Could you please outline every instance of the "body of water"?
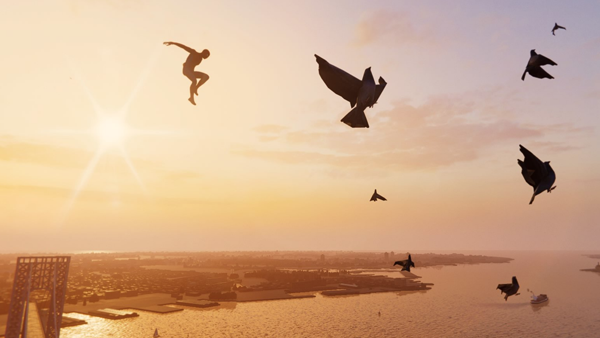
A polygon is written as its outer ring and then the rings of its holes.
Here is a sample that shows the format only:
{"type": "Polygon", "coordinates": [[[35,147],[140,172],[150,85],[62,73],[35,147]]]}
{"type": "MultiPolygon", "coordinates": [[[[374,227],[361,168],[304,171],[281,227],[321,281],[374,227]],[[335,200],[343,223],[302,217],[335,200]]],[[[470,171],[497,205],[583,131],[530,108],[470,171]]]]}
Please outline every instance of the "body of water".
{"type": "MultiPolygon", "coordinates": [[[[461,265],[453,267],[413,269],[423,282],[436,283],[431,290],[418,292],[396,292],[365,295],[326,297],[316,293],[316,298],[245,303],[228,303],[217,309],[191,309],[169,314],[157,314],[139,311],[141,317],[121,320],[109,320],[76,314],[71,316],[87,320],[89,324],[60,330],[62,338],[136,338],[151,337],[157,327],[162,338],[231,337],[532,337],[600,337],[600,274],[578,271],[583,268],[593,268],[597,262],[576,252],[481,252],[481,254],[515,258],[510,264],[497,264],[461,265]],[[517,276],[521,287],[519,296],[511,296],[507,302],[496,288],[498,283],[510,283],[512,276],[517,276]],[[550,300],[546,305],[531,305],[528,288],[538,293],[546,293],[550,300]]],[[[400,273],[381,273],[393,277],[400,277],[400,273]]]]}

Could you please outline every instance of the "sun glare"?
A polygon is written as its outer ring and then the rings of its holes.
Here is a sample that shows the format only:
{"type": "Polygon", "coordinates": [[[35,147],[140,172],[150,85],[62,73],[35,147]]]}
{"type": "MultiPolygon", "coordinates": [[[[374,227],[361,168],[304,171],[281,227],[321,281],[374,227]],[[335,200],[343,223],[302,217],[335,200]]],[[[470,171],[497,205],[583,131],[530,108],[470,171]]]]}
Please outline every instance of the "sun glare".
{"type": "Polygon", "coordinates": [[[126,127],[123,121],[117,118],[103,118],[98,124],[96,129],[96,133],[102,144],[107,145],[117,145],[121,144],[126,135],[126,127]]]}

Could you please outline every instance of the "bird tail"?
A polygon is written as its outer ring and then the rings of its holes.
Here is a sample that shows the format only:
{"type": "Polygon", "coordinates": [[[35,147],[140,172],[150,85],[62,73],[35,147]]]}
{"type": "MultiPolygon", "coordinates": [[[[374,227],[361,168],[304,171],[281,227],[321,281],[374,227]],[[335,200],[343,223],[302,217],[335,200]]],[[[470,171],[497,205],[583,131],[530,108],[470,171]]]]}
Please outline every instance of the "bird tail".
{"type": "Polygon", "coordinates": [[[532,204],[535,198],[536,194],[535,190],[534,192],[529,203],[530,204],[532,204]]]}
{"type": "Polygon", "coordinates": [[[522,81],[524,81],[527,71],[528,70],[525,70],[521,78],[522,81]]]}
{"type": "Polygon", "coordinates": [[[364,109],[357,106],[349,112],[341,121],[342,122],[353,128],[369,128],[369,125],[367,121],[366,117],[364,113],[364,109]]]}

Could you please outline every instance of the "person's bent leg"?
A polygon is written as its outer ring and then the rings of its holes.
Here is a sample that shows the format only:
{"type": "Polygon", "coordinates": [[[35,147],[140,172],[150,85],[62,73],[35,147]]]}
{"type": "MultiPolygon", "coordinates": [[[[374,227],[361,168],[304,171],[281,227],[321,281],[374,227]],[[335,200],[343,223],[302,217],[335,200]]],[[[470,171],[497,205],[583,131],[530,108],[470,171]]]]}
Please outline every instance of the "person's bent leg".
{"type": "Polygon", "coordinates": [[[196,88],[197,84],[196,78],[193,73],[194,72],[187,72],[186,73],[185,68],[183,74],[191,81],[190,90],[189,88],[190,96],[188,100],[194,105],[196,105],[194,98],[194,93],[196,92],[196,88]]]}
{"type": "Polygon", "coordinates": [[[196,82],[195,80],[191,82],[190,89],[190,96],[188,100],[193,104],[196,105],[194,98],[194,95],[197,90],[196,82]]]}
{"type": "Polygon", "coordinates": [[[200,72],[195,72],[196,77],[199,79],[198,83],[195,90],[195,94],[198,95],[198,88],[204,84],[205,82],[209,80],[209,76],[207,74],[200,72]]]}

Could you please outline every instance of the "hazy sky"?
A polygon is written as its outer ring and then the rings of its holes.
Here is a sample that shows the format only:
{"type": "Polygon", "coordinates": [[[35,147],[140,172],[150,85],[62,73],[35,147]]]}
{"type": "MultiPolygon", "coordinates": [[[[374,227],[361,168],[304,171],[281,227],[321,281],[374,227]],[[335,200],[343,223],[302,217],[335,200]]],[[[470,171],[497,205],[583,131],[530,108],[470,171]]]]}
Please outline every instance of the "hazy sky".
{"type": "Polygon", "coordinates": [[[332,249],[374,250],[445,249],[595,249],[600,235],[600,65],[600,3],[593,1],[451,1],[61,1],[12,1],[3,3],[0,18],[3,45],[0,65],[0,251],[97,250],[179,250],[332,249]],[[352,129],[339,121],[350,109],[349,104],[328,89],[319,76],[315,53],[359,78],[370,65],[376,78],[382,76],[389,83],[376,106],[366,111],[371,129],[352,129]],[[533,189],[524,182],[517,161],[521,143],[544,161],[550,160],[557,175],[557,190],[539,195],[532,205],[527,205],[533,189]],[[196,107],[187,102],[189,82],[181,73],[187,52],[163,41],[177,41],[212,54],[196,69],[210,75],[210,80],[200,89],[196,107]],[[121,141],[99,153],[98,116],[112,116],[123,110],[128,130],[121,141]],[[559,64],[545,67],[555,80],[520,79],[532,48],[559,64]],[[368,202],[374,188],[389,201],[368,202]],[[568,28],[551,35],[555,21],[568,28]]]}

